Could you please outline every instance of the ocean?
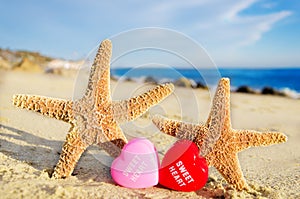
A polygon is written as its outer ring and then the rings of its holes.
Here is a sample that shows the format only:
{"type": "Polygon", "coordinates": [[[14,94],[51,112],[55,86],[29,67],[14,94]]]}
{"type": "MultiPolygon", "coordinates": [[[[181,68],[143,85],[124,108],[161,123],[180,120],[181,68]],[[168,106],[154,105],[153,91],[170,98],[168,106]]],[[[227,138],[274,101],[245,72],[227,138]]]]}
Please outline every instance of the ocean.
{"type": "MultiPolygon", "coordinates": [[[[264,68],[256,69],[244,68],[240,69],[236,68],[222,68],[217,70],[222,77],[229,77],[231,81],[231,86],[232,90],[234,90],[241,86],[247,86],[255,90],[259,91],[266,87],[270,87],[278,91],[283,92],[288,95],[294,98],[300,98],[300,68],[264,68]]],[[[210,81],[210,79],[216,79],[216,70],[210,69],[200,69],[202,70],[193,69],[155,68],[112,68],[112,75],[117,76],[115,77],[129,78],[137,81],[145,79],[146,77],[150,77],[154,79],[158,82],[174,81],[182,77],[192,80],[197,83],[201,83],[209,87],[217,81],[210,81]]]]}

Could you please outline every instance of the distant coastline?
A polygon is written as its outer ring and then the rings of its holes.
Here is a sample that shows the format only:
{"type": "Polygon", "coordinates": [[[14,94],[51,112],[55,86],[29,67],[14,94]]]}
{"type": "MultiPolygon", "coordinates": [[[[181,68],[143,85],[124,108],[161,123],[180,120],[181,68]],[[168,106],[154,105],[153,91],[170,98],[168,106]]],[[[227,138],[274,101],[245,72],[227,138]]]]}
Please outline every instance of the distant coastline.
{"type": "MultiPolygon", "coordinates": [[[[249,67],[245,68],[228,68],[202,69],[173,67],[165,68],[147,68],[139,67],[131,68],[117,67],[112,66],[111,73],[116,79],[125,80],[130,80],[138,82],[153,82],[157,83],[172,82],[179,86],[198,88],[208,88],[215,86],[221,76],[230,78],[232,91],[255,94],[266,94],[284,96],[296,99],[300,99],[300,67],[287,67],[281,68],[277,67],[271,68],[253,68],[249,67]]],[[[0,49],[0,69],[44,73],[51,73],[61,75],[75,75],[81,67],[85,64],[84,60],[72,61],[51,58],[40,54],[36,52],[24,51],[13,51],[6,49],[0,49]]]]}
{"type": "MultiPolygon", "coordinates": [[[[222,77],[228,77],[231,79],[232,91],[237,92],[255,94],[266,94],[290,97],[296,99],[300,99],[300,68],[261,68],[257,69],[245,68],[220,68],[218,71],[222,77]]],[[[116,79],[127,80],[131,80],[137,82],[152,82],[157,83],[172,82],[180,86],[196,88],[208,88],[214,86],[207,83],[206,79],[210,79],[216,78],[215,71],[208,69],[203,69],[199,70],[195,69],[187,69],[179,68],[181,69],[159,68],[114,68],[111,73],[116,79]]]]}

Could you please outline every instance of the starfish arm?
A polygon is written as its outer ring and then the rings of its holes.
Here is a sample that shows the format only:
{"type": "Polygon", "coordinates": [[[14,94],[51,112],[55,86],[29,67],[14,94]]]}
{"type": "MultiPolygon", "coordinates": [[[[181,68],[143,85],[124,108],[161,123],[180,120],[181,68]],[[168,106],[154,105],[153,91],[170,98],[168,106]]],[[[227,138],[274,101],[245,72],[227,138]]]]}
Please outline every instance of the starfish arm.
{"type": "Polygon", "coordinates": [[[85,96],[85,98],[92,100],[92,99],[96,98],[96,101],[91,103],[94,104],[101,104],[106,101],[110,101],[110,60],[112,52],[112,46],[111,41],[107,39],[107,40],[102,41],[98,50],[92,66],[88,83],[88,87],[85,96]]]}
{"type": "Polygon", "coordinates": [[[204,137],[203,144],[201,148],[201,155],[206,156],[213,148],[215,143],[219,138],[221,134],[225,119],[226,119],[226,122],[230,124],[230,120],[227,119],[229,118],[225,118],[228,113],[229,109],[229,105],[225,103],[229,102],[229,95],[230,91],[229,86],[229,79],[223,77],[220,81],[215,94],[214,97],[212,106],[210,114],[207,122],[206,125],[208,128],[208,133],[206,137],[204,137]]]}
{"type": "Polygon", "coordinates": [[[225,179],[229,184],[230,184],[236,189],[240,191],[243,190],[248,190],[248,185],[243,175],[239,162],[238,157],[236,153],[232,151],[229,152],[221,154],[220,152],[215,152],[220,154],[216,154],[212,159],[212,155],[207,157],[206,158],[208,162],[209,166],[214,166],[225,179]]]}
{"type": "Polygon", "coordinates": [[[152,121],[157,127],[160,131],[164,133],[180,139],[187,139],[192,141],[196,143],[198,147],[200,147],[203,141],[203,137],[207,135],[206,134],[207,128],[203,127],[203,126],[190,123],[185,123],[180,121],[172,120],[163,117],[158,115],[157,115],[153,117],[152,121]]]}
{"type": "Polygon", "coordinates": [[[58,162],[56,166],[53,174],[52,177],[56,179],[65,178],[71,175],[75,167],[77,162],[81,156],[88,146],[84,143],[79,135],[75,126],[72,126],[66,138],[66,140],[63,146],[59,161],[58,162]]]}
{"type": "Polygon", "coordinates": [[[131,98],[128,100],[119,101],[113,102],[113,107],[114,117],[118,123],[122,123],[134,120],[139,117],[143,114],[151,107],[157,104],[168,96],[172,93],[174,89],[174,85],[170,83],[166,83],[168,84],[159,85],[145,93],[142,94],[136,97],[131,98]]]}
{"type": "Polygon", "coordinates": [[[98,135],[97,142],[98,145],[107,152],[110,156],[115,157],[119,156],[121,151],[121,150],[128,141],[127,140],[121,129],[117,124],[115,121],[114,121],[107,125],[102,125],[104,136],[102,135],[98,135]]]}
{"type": "Polygon", "coordinates": [[[168,135],[170,135],[174,137],[176,137],[179,131],[180,125],[181,127],[181,122],[179,121],[168,119],[164,117],[159,115],[155,115],[152,119],[152,121],[160,131],[168,135]]]}
{"type": "Polygon", "coordinates": [[[111,108],[113,107],[107,107],[109,108],[104,108],[100,110],[100,115],[98,115],[98,120],[97,124],[100,128],[101,133],[98,133],[96,139],[96,144],[103,147],[109,154],[115,157],[119,155],[120,149],[122,149],[124,145],[128,142],[126,137],[119,126],[114,117],[111,108]],[[110,142],[113,144],[110,148],[106,148],[104,147],[106,142],[110,142]],[[102,119],[101,115],[106,115],[102,119]]]}
{"type": "Polygon", "coordinates": [[[287,141],[287,136],[282,133],[278,132],[260,132],[252,130],[234,130],[236,131],[235,135],[235,139],[238,144],[236,144],[237,149],[235,150],[240,151],[250,147],[261,146],[268,146],[274,144],[282,143],[287,141]]]}
{"type": "Polygon", "coordinates": [[[19,94],[13,96],[13,104],[14,106],[29,110],[32,110],[41,114],[47,116],[61,120],[66,122],[70,122],[73,119],[72,102],[67,100],[50,98],[49,97],[37,96],[25,95],[19,94]]]}
{"type": "Polygon", "coordinates": [[[227,128],[231,128],[230,111],[230,82],[229,78],[221,78],[218,84],[215,95],[213,101],[213,105],[207,121],[206,126],[210,126],[211,121],[212,117],[216,111],[218,107],[223,109],[219,110],[222,112],[223,110],[225,115],[222,114],[222,117],[224,117],[224,126],[227,128]]]}

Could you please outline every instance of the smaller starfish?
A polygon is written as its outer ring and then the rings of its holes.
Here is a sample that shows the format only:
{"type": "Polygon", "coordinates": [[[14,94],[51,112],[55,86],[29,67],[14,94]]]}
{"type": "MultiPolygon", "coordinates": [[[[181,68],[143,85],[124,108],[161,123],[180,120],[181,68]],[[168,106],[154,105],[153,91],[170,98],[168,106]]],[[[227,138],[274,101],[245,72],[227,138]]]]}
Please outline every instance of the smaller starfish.
{"type": "Polygon", "coordinates": [[[66,140],[63,146],[59,161],[56,166],[52,176],[55,178],[64,178],[70,176],[74,169],[78,160],[87,147],[93,144],[97,144],[103,148],[111,155],[117,156],[121,148],[126,144],[127,140],[118,124],[121,123],[131,121],[137,118],[147,111],[151,106],[155,105],[172,93],[174,86],[170,84],[159,85],[153,89],[145,93],[127,100],[117,101],[112,101],[110,94],[110,62],[112,47],[110,40],[104,40],[100,46],[91,69],[88,85],[85,95],[81,99],[74,101],[39,96],[21,95],[14,95],[13,100],[13,104],[18,107],[34,111],[53,118],[69,123],[71,127],[67,135],[66,140]]]}
{"type": "Polygon", "coordinates": [[[205,125],[188,123],[167,119],[160,116],[156,116],[153,118],[153,122],[159,129],[162,132],[181,139],[187,139],[191,140],[201,149],[205,151],[204,155],[207,161],[208,165],[216,168],[226,180],[230,184],[239,191],[244,189],[248,190],[249,188],[243,175],[238,158],[237,153],[250,147],[257,146],[266,146],[279,143],[286,142],[287,138],[284,134],[277,132],[266,132],[262,133],[257,131],[249,130],[236,130],[231,128],[230,113],[230,83],[228,78],[222,78],[219,83],[213,102],[212,109],[205,125]]]}

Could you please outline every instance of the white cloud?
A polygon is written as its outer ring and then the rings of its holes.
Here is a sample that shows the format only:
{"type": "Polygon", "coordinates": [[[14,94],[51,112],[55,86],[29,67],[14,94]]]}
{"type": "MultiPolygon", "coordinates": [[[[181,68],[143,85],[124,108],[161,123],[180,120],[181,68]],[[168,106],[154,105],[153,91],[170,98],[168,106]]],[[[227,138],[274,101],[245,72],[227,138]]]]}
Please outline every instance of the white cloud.
{"type": "MultiPolygon", "coordinates": [[[[284,10],[278,11],[279,4],[273,2],[262,0],[184,0],[142,1],[138,0],[120,1],[99,1],[93,0],[87,1],[75,1],[67,0],[65,6],[60,8],[60,15],[49,12],[50,17],[47,24],[38,28],[40,29],[45,26],[54,29],[60,29],[58,35],[62,33],[62,37],[68,36],[67,41],[82,39],[82,46],[87,48],[95,42],[119,32],[133,28],[149,27],[150,26],[169,28],[179,31],[188,35],[203,45],[217,62],[221,64],[227,62],[230,56],[241,49],[259,42],[263,37],[265,33],[272,31],[277,23],[291,15],[292,11],[284,10]],[[64,12],[67,8],[71,10],[66,14],[64,12]],[[255,11],[260,8],[260,15],[255,11]],[[276,11],[271,10],[276,6],[276,11]],[[90,37],[85,39],[82,37],[90,37]]],[[[37,10],[47,10],[45,6],[37,10]]]]}
{"type": "MultiPolygon", "coordinates": [[[[146,19],[148,17],[150,23],[170,27],[175,27],[184,32],[193,36],[198,35],[197,39],[204,40],[208,43],[214,43],[214,39],[220,42],[227,40],[232,45],[251,44],[259,40],[264,33],[271,30],[275,23],[283,19],[292,14],[290,11],[277,11],[270,14],[264,14],[258,15],[256,14],[242,15],[241,12],[249,8],[260,1],[256,0],[230,0],[224,1],[218,0],[204,1],[184,0],[177,1],[157,3],[153,5],[148,5],[148,12],[143,11],[146,19]]],[[[229,45],[226,41],[224,45],[229,45]]]]}
{"type": "Polygon", "coordinates": [[[272,31],[276,24],[291,15],[291,11],[282,9],[278,11],[278,3],[262,0],[181,0],[147,1],[131,0],[129,1],[121,1],[117,2],[107,1],[105,3],[98,1],[88,7],[91,11],[83,15],[85,21],[96,18],[92,24],[99,28],[95,32],[101,32],[107,36],[113,33],[130,29],[130,28],[153,27],[159,27],[170,28],[186,34],[202,44],[212,56],[218,64],[229,63],[229,58],[234,61],[238,59],[232,55],[239,55],[241,51],[249,46],[253,46],[261,40],[265,33],[272,31]],[[98,13],[98,9],[101,9],[101,14],[98,13]],[[102,27],[98,25],[102,21],[102,27]],[[276,5],[276,10],[272,10],[276,5]]]}
{"type": "Polygon", "coordinates": [[[223,16],[225,20],[235,20],[235,19],[241,11],[248,8],[256,2],[258,1],[256,0],[239,0],[241,1],[236,1],[231,4],[231,5],[228,9],[228,11],[223,11],[226,13],[223,16]]]}
{"type": "Polygon", "coordinates": [[[268,3],[263,3],[261,6],[262,8],[271,9],[277,6],[279,4],[275,2],[266,2],[268,3]]]}
{"type": "Polygon", "coordinates": [[[265,1],[264,2],[257,0],[225,0],[207,0],[203,1],[185,0],[186,1],[178,0],[177,1],[157,3],[148,6],[147,12],[143,11],[143,15],[148,17],[151,24],[173,28],[187,34],[203,44],[214,57],[222,63],[235,53],[245,46],[252,45],[258,42],[262,39],[264,34],[272,30],[275,24],[292,14],[292,12],[287,10],[276,11],[272,12],[272,6],[276,5],[267,6],[265,1]],[[255,10],[246,14],[242,12],[252,8],[254,6],[262,8],[268,6],[268,8],[265,13],[261,10],[259,15],[255,10]]]}
{"type": "Polygon", "coordinates": [[[245,29],[244,27],[245,39],[244,41],[240,41],[238,44],[242,46],[251,44],[260,40],[264,33],[265,33],[271,30],[273,25],[277,22],[286,17],[292,14],[288,11],[282,11],[280,12],[274,13],[266,15],[258,16],[253,16],[247,19],[241,20],[242,25],[244,22],[245,29]]]}

